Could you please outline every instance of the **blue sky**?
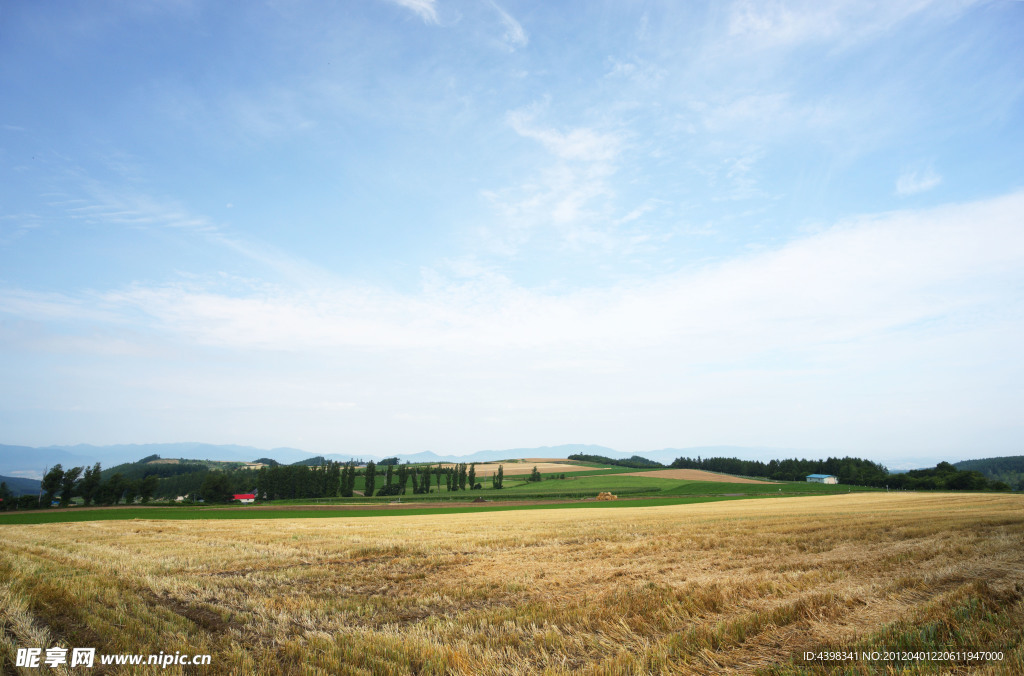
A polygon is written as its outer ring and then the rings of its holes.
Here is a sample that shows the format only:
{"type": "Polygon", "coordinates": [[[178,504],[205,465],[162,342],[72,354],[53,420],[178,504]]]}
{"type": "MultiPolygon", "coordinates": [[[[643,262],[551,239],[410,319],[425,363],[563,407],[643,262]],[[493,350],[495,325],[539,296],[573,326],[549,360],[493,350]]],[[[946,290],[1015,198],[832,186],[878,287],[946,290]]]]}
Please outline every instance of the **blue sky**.
{"type": "Polygon", "coordinates": [[[1024,313],[1024,3],[1011,1],[631,2],[540,3],[444,0],[282,1],[247,5],[180,0],[164,2],[7,2],[0,14],[0,423],[5,443],[35,445],[203,441],[345,453],[446,452],[592,442],[626,451],[723,444],[846,452],[889,463],[1022,453],[1024,313]]]}

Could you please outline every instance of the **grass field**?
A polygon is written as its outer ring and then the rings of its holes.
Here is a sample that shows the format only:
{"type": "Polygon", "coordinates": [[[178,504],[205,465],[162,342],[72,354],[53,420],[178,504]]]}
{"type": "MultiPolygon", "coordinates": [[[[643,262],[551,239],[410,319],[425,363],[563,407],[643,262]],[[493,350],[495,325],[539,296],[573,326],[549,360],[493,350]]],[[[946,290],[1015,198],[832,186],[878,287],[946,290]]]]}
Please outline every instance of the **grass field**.
{"type": "MultiPolygon", "coordinates": [[[[213,665],[189,673],[331,674],[475,674],[818,673],[798,657],[803,650],[865,647],[1003,649],[1001,663],[951,665],[948,673],[1024,673],[1024,498],[1005,494],[914,494],[856,493],[831,496],[728,501],[632,509],[523,510],[502,512],[394,516],[387,519],[293,519],[258,521],[126,521],[0,526],[0,672],[9,673],[15,647],[87,646],[104,653],[209,652],[213,665]]],[[[886,673],[886,664],[859,660],[848,673],[886,673]]],[[[108,666],[106,674],[141,673],[108,666]]],[[[161,673],[186,673],[173,666],[161,673]]]]}
{"type": "Polygon", "coordinates": [[[266,509],[260,506],[225,506],[193,507],[125,506],[100,508],[36,510],[0,514],[0,525],[26,525],[97,521],[123,520],[252,520],[318,518],[358,518],[498,512],[546,509],[606,509],[666,506],[738,499],[746,496],[690,495],[647,498],[640,500],[603,502],[585,501],[531,503],[524,501],[501,504],[438,503],[435,507],[423,502],[406,503],[402,505],[375,505],[378,509],[365,509],[359,505],[331,504],[318,506],[299,501],[294,504],[280,504],[276,502],[266,509]]]}
{"type": "MultiPolygon", "coordinates": [[[[583,500],[592,498],[602,491],[609,491],[628,500],[597,505],[602,508],[642,506],[636,500],[644,499],[642,505],[659,506],[746,497],[775,497],[799,495],[825,495],[879,489],[798,482],[785,482],[750,484],[678,480],[621,473],[568,476],[565,480],[551,479],[534,483],[518,477],[508,478],[503,490],[463,491],[400,496],[403,504],[420,506],[414,509],[405,508],[400,512],[407,515],[551,508],[564,509],[594,507],[592,502],[540,505],[525,503],[548,500],[583,500]],[[522,502],[522,505],[463,504],[480,497],[496,502],[522,502]]],[[[296,510],[270,513],[248,506],[225,507],[180,505],[168,506],[151,505],[146,507],[78,508],[0,512],[0,524],[28,524],[126,519],[201,519],[320,518],[347,516],[370,517],[391,515],[389,511],[324,512],[313,509],[301,511],[302,506],[314,508],[326,506],[348,507],[389,505],[396,497],[275,500],[270,505],[296,510]]]]}

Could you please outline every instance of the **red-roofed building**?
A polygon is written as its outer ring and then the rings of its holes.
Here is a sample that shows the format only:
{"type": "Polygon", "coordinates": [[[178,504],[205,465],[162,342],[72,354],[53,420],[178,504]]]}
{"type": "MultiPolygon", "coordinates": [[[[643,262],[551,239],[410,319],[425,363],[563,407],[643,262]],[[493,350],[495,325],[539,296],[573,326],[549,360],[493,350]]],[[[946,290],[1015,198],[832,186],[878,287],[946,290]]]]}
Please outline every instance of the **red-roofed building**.
{"type": "Polygon", "coordinates": [[[238,501],[242,503],[250,503],[254,502],[255,498],[255,494],[233,494],[233,500],[238,501]]]}

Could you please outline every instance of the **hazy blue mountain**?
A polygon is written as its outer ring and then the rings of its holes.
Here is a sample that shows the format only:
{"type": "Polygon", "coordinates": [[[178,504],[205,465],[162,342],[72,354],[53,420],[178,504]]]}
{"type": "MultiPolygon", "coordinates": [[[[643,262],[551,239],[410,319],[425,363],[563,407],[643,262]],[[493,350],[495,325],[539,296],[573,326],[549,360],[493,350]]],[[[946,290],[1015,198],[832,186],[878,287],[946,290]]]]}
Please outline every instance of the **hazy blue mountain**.
{"type": "Polygon", "coordinates": [[[509,459],[527,458],[531,457],[564,458],[573,453],[580,453],[596,455],[604,455],[608,457],[627,457],[633,454],[625,454],[603,446],[582,444],[566,444],[566,445],[479,451],[464,455],[456,455],[452,454],[440,455],[431,451],[403,454],[396,454],[402,461],[431,463],[436,462],[461,462],[468,463],[477,462],[481,463],[509,459]]]}
{"type": "Polygon", "coordinates": [[[531,457],[562,458],[574,453],[581,453],[611,457],[628,457],[632,453],[622,453],[600,445],[576,444],[495,450],[486,450],[464,455],[440,454],[430,451],[381,455],[365,453],[340,454],[317,454],[293,448],[262,449],[248,446],[210,444],[187,442],[182,443],[127,444],[123,445],[97,446],[85,444],[39,448],[0,445],[0,471],[13,476],[41,478],[46,468],[61,462],[64,467],[87,466],[99,462],[105,468],[136,461],[155,454],[163,458],[175,458],[197,460],[250,461],[263,457],[271,458],[283,464],[301,462],[320,455],[329,460],[344,462],[351,460],[376,460],[397,456],[404,462],[478,462],[531,457]]]}
{"type": "Polygon", "coordinates": [[[829,452],[801,449],[766,447],[723,446],[705,446],[663,449],[637,452],[637,455],[668,464],[680,457],[697,458],[719,457],[767,461],[772,459],[801,458],[824,458],[837,455],[848,455],[845,453],[829,452]]]}
{"type": "MultiPolygon", "coordinates": [[[[0,445],[0,473],[13,477],[41,478],[46,468],[61,462],[64,467],[85,466],[100,462],[104,468],[137,461],[154,453],[162,457],[196,460],[251,461],[261,458],[271,458],[283,464],[300,462],[321,455],[331,461],[374,460],[397,456],[402,461],[426,463],[447,462],[481,462],[532,457],[564,458],[575,453],[621,458],[637,455],[668,465],[678,457],[733,457],[741,459],[767,461],[773,459],[800,458],[814,459],[858,454],[854,452],[827,451],[785,448],[730,446],[704,446],[625,452],[594,444],[574,444],[479,451],[466,455],[444,454],[428,451],[381,455],[366,453],[315,453],[287,447],[268,449],[236,445],[219,445],[189,442],[100,446],[85,444],[39,448],[0,445]]],[[[893,470],[932,466],[943,458],[899,458],[870,456],[893,470]]]]}
{"type": "Polygon", "coordinates": [[[857,457],[866,458],[884,465],[891,471],[898,472],[918,468],[934,467],[938,462],[950,459],[939,456],[925,456],[911,457],[882,455],[877,453],[853,450],[847,451],[769,447],[724,446],[706,446],[679,448],[669,448],[651,451],[638,452],[637,455],[668,464],[679,457],[698,458],[720,457],[767,461],[774,459],[780,460],[793,458],[800,459],[826,459],[830,457],[857,457]]]}
{"type": "Polygon", "coordinates": [[[4,445],[0,444],[0,473],[10,476],[41,479],[47,468],[59,463],[65,467],[84,466],[95,462],[90,455],[83,455],[56,447],[40,448],[21,446],[4,445]]]}
{"type": "Polygon", "coordinates": [[[27,494],[34,495],[38,495],[40,491],[40,480],[0,475],[0,482],[5,483],[15,497],[27,494]]]}
{"type": "Polygon", "coordinates": [[[125,463],[135,462],[145,457],[156,454],[164,458],[177,458],[197,460],[228,460],[249,462],[261,457],[271,457],[285,464],[311,457],[315,454],[292,448],[261,449],[252,447],[235,445],[219,445],[188,442],[180,443],[136,444],[97,446],[86,444],[37,448],[18,446],[0,445],[0,471],[8,475],[41,478],[46,468],[59,463],[66,468],[77,466],[88,466],[98,462],[105,468],[125,463]]]}
{"type": "Polygon", "coordinates": [[[271,457],[283,463],[289,463],[310,457],[316,454],[292,448],[277,448],[269,450],[246,446],[234,445],[220,445],[192,442],[176,443],[132,444],[101,446],[82,444],[71,446],[55,446],[51,447],[82,456],[95,457],[105,466],[135,461],[153,454],[157,454],[164,458],[179,458],[201,460],[251,461],[262,456],[271,457]]]}

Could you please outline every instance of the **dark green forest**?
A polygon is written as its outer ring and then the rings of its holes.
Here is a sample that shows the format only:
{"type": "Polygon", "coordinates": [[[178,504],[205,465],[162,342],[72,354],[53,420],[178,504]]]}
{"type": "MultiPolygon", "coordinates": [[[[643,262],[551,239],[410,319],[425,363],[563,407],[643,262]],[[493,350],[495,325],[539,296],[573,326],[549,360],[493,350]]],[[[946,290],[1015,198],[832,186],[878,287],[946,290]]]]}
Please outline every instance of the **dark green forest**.
{"type": "Polygon", "coordinates": [[[782,481],[804,481],[809,474],[827,474],[836,476],[841,484],[908,490],[1010,490],[1011,486],[1004,482],[990,480],[978,471],[962,471],[947,462],[941,462],[935,468],[914,470],[904,473],[890,473],[884,465],[867,460],[849,457],[820,460],[790,459],[765,462],[716,457],[703,459],[677,458],[670,466],[681,469],[697,469],[744,476],[759,477],[782,481]]]}
{"type": "Polygon", "coordinates": [[[663,468],[664,464],[635,455],[625,459],[614,459],[599,455],[579,454],[570,454],[567,459],[578,461],[634,468],[663,468]]]}
{"type": "Polygon", "coordinates": [[[979,472],[989,479],[995,481],[1001,481],[1009,485],[1015,490],[1024,490],[1024,456],[1001,457],[961,461],[953,464],[960,470],[973,471],[979,472]]]}

